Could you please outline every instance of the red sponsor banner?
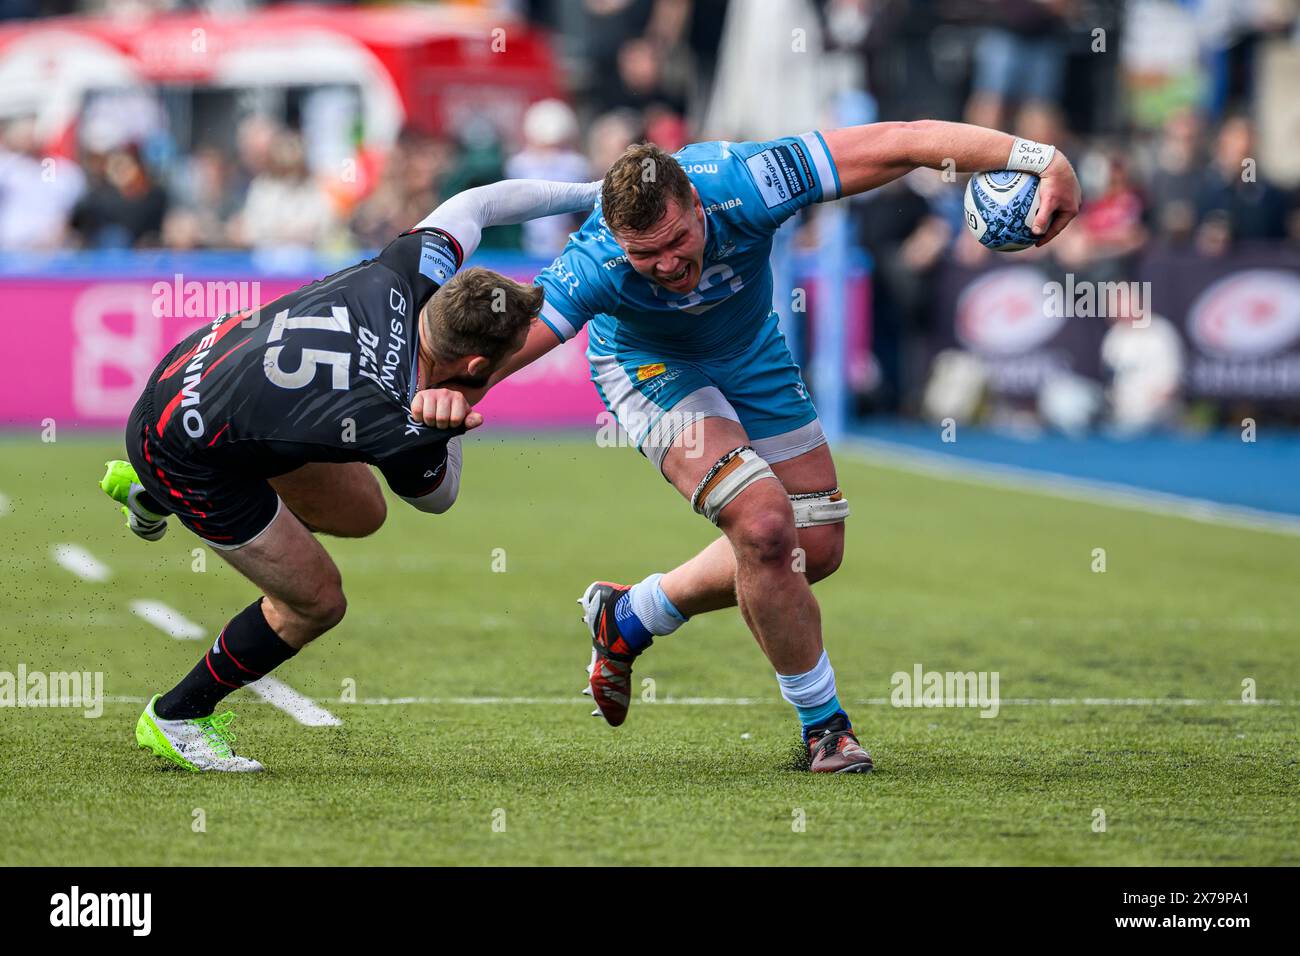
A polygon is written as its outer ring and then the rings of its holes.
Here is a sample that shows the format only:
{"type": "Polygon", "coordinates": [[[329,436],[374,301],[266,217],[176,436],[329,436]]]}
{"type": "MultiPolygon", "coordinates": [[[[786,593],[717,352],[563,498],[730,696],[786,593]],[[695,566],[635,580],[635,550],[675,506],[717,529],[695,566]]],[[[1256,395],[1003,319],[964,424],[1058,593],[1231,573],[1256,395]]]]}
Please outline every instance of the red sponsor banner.
{"type": "MultiPolygon", "coordinates": [[[[150,372],[179,338],[223,312],[268,303],[308,280],[283,278],[233,281],[156,280],[148,278],[110,279],[0,278],[0,341],[4,342],[0,374],[0,426],[33,426],[52,418],[62,427],[113,428],[123,425],[150,372]]],[[[488,425],[513,427],[580,426],[595,428],[602,407],[588,376],[584,333],[496,387],[480,406],[488,425]]]]}

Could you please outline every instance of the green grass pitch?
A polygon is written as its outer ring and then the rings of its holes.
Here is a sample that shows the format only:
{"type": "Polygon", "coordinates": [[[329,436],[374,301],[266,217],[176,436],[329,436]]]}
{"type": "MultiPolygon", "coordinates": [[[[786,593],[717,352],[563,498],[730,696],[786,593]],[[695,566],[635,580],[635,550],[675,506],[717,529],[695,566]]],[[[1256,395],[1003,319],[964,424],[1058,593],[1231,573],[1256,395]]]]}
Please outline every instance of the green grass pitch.
{"type": "Polygon", "coordinates": [[[676,563],[710,540],[712,532],[635,453],[576,439],[484,436],[469,441],[461,500],[448,516],[424,516],[394,500],[386,527],[367,541],[329,541],[351,602],[345,622],[276,674],[342,718],[341,727],[304,727],[244,690],[232,696],[239,749],[267,763],[268,774],[233,778],[174,771],[134,747],[135,699],[166,689],[199,657],[203,642],[172,639],[127,610],[134,598],[162,600],[213,634],[255,591],[209,551],[204,572],[194,571],[196,540],[175,523],[157,546],[135,540],[96,486],[104,459],[122,454],[114,439],[0,440],[0,492],[9,502],[0,522],[0,671],[102,671],[107,702],[98,720],[66,708],[0,708],[0,864],[1300,864],[1299,659],[1295,573],[1300,566],[1300,539],[910,474],[841,453],[840,479],[853,508],[842,570],[816,588],[841,695],[879,769],[866,777],[815,778],[796,769],[797,727],[768,667],[734,610],[702,617],[657,644],[637,666],[636,678],[653,678],[655,702],[639,701],[618,731],[593,718],[581,690],[589,649],[574,600],[594,577],[631,580],[676,563]],[[993,720],[973,710],[889,707],[890,676],[920,663],[926,670],[998,672],[1003,705],[993,720]],[[51,561],[54,543],[81,544],[112,570],[107,582],[82,581],[51,561]],[[1144,704],[1044,703],[1054,698],[1158,699],[1144,704]],[[1249,677],[1261,703],[1236,704],[1249,677]],[[1094,548],[1106,549],[1106,572],[1092,571],[1094,548]],[[379,699],[421,698],[423,702],[377,705],[379,699]],[[354,681],[357,703],[339,702],[354,681]]]}

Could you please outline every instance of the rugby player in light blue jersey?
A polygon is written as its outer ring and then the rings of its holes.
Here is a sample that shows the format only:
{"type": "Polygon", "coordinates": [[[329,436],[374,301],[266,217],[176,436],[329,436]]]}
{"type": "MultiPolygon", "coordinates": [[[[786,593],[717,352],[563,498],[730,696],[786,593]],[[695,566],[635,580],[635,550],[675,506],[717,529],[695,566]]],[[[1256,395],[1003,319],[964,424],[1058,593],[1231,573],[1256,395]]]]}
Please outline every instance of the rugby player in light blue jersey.
{"type": "MultiPolygon", "coordinates": [[[[601,714],[615,727],[625,720],[630,701],[632,663],[653,641],[697,614],[736,605],[775,670],[782,696],[798,710],[813,772],[863,772],[873,767],[837,698],[834,675],[822,642],[819,608],[809,585],[840,567],[848,508],[815,409],[779,329],[769,260],[774,231],[800,208],[873,189],[922,166],[966,172],[1007,168],[1040,174],[1041,207],[1033,228],[1041,244],[1053,238],[1077,213],[1081,191],[1071,165],[1056,149],[982,127],[934,121],[874,124],[761,142],[691,144],[672,156],[652,145],[634,145],[608,170],[597,206],[560,256],[538,277],[546,301],[523,349],[491,379],[497,381],[587,327],[592,380],[606,406],[641,452],[688,501],[722,531],[722,537],[679,567],[629,586],[595,581],[580,599],[595,648],[589,686],[601,714]]],[[[444,427],[455,423],[481,391],[452,408],[443,394],[415,397],[412,412],[444,427]]]]}

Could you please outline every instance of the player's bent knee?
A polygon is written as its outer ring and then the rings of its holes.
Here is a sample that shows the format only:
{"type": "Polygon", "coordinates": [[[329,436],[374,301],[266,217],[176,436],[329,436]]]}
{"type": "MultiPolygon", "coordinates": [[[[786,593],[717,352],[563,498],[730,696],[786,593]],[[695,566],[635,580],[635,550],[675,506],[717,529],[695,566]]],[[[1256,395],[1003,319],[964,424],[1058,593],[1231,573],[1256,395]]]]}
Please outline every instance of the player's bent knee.
{"type": "Polygon", "coordinates": [[[796,533],[788,511],[770,507],[755,507],[747,510],[724,528],[736,551],[738,561],[743,564],[760,567],[792,567],[792,560],[797,543],[796,533]]]}
{"type": "Polygon", "coordinates": [[[335,573],[325,575],[313,589],[292,601],[282,601],[297,620],[299,627],[310,635],[309,640],[337,626],[345,616],[347,608],[347,600],[342,588],[341,578],[335,573]]]}
{"type": "Polygon", "coordinates": [[[314,601],[299,610],[307,626],[318,635],[323,633],[338,625],[344,618],[347,608],[347,600],[342,589],[320,593],[314,601]]]}

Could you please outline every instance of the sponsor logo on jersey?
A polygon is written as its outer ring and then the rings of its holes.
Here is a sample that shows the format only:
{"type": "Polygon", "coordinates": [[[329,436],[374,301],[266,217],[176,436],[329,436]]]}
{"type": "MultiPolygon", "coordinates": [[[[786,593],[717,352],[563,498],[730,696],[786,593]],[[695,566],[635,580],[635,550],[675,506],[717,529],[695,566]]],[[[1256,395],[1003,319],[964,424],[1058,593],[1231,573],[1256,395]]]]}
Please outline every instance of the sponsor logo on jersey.
{"type": "Polygon", "coordinates": [[[715,163],[681,163],[679,162],[685,172],[699,174],[716,174],[719,166],[715,163]]]}
{"type": "Polygon", "coordinates": [[[607,270],[612,270],[628,262],[628,258],[625,254],[607,260],[602,263],[603,268],[607,270]]]}
{"type": "Polygon", "coordinates": [[[707,216],[719,211],[725,211],[743,206],[743,200],[739,198],[732,198],[711,204],[703,209],[707,216]]]}
{"type": "Polygon", "coordinates": [[[639,366],[637,373],[637,381],[643,381],[661,375],[666,371],[666,365],[663,363],[652,363],[639,366]]]}
{"type": "Polygon", "coordinates": [[[179,398],[182,411],[182,425],[187,435],[193,438],[203,437],[205,431],[205,424],[201,412],[196,406],[200,404],[200,396],[198,387],[203,378],[204,362],[218,338],[217,331],[226,317],[222,316],[212,322],[208,334],[201,338],[197,345],[197,350],[185,368],[179,398]]]}
{"type": "Polygon", "coordinates": [[[357,340],[359,356],[359,375],[371,380],[394,396],[400,399],[402,390],[398,372],[408,340],[406,333],[405,314],[406,300],[397,289],[390,289],[390,306],[396,314],[390,317],[387,332],[387,340],[382,350],[380,336],[364,324],[357,324],[357,340]]]}
{"type": "Polygon", "coordinates": [[[788,202],[802,195],[807,189],[799,171],[800,165],[807,169],[807,163],[800,150],[796,159],[796,147],[784,143],[762,151],[746,159],[746,166],[767,207],[771,208],[788,202]]]}
{"type": "Polygon", "coordinates": [[[434,234],[425,234],[423,238],[418,272],[438,284],[444,284],[456,271],[455,259],[446,244],[446,240],[434,234]]]}

